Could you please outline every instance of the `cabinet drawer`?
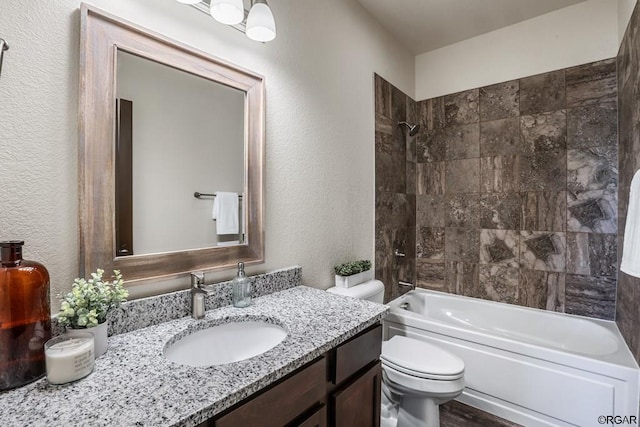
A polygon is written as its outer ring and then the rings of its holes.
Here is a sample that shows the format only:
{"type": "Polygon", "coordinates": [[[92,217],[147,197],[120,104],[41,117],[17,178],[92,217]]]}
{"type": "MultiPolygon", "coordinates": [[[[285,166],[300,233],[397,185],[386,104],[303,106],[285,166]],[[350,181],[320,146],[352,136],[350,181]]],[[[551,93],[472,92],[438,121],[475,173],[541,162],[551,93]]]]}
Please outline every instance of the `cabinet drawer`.
{"type": "Polygon", "coordinates": [[[331,379],[334,384],[338,384],[347,379],[352,375],[372,362],[378,360],[381,352],[382,338],[382,326],[378,324],[366,330],[337,347],[334,351],[334,368],[332,374],[331,379]]]}
{"type": "Polygon", "coordinates": [[[291,422],[302,413],[324,399],[326,392],[326,358],[322,357],[303,368],[237,408],[215,420],[215,427],[252,427],[283,426],[291,422]]]}

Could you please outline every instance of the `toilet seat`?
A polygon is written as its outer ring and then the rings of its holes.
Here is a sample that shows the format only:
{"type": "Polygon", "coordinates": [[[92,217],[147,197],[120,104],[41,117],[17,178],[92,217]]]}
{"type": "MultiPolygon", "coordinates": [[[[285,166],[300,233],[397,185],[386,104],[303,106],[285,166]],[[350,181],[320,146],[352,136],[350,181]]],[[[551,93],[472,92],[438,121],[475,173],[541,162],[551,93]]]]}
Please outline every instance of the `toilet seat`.
{"type": "Polygon", "coordinates": [[[465,385],[463,376],[452,380],[438,380],[421,378],[406,374],[382,363],[383,379],[391,391],[399,395],[427,395],[433,398],[443,397],[448,398],[455,397],[461,393],[465,385]]]}
{"type": "Polygon", "coordinates": [[[382,348],[382,353],[380,357],[382,364],[400,373],[417,379],[447,381],[453,381],[462,378],[464,374],[464,362],[457,356],[441,348],[426,342],[402,336],[397,335],[384,342],[382,348]]]}

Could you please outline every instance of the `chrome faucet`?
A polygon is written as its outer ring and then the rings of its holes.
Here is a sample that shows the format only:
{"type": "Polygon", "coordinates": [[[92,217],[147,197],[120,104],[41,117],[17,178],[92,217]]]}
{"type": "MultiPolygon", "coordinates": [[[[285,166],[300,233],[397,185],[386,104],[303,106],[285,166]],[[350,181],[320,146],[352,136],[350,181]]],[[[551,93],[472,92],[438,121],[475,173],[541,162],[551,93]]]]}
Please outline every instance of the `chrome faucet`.
{"type": "Polygon", "coordinates": [[[191,280],[191,314],[194,319],[200,319],[204,318],[205,312],[205,297],[214,292],[214,288],[210,285],[205,285],[205,277],[204,272],[193,272],[190,274],[191,280]]]}

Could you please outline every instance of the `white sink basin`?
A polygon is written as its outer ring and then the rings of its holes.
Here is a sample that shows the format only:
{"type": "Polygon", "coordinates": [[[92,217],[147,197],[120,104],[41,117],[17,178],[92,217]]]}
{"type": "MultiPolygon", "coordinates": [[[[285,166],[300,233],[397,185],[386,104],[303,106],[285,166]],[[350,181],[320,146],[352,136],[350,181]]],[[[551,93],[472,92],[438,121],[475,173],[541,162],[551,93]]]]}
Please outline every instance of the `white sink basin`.
{"type": "Polygon", "coordinates": [[[164,351],[164,357],[169,360],[180,364],[197,367],[227,364],[251,358],[266,352],[283,341],[287,334],[283,328],[274,324],[257,321],[246,321],[221,324],[189,334],[178,341],[166,347],[164,351]]]}

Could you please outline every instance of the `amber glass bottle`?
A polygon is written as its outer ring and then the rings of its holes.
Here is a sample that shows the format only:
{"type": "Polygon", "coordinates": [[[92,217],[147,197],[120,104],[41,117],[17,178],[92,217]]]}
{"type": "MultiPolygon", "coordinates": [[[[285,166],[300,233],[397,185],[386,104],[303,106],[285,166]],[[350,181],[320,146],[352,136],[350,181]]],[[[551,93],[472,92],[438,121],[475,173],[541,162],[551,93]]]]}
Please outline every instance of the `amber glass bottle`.
{"type": "Polygon", "coordinates": [[[39,263],[22,259],[22,251],[23,241],[0,241],[0,391],[18,387],[42,377],[45,372],[44,344],[51,336],[49,275],[45,267],[39,263]]]}

